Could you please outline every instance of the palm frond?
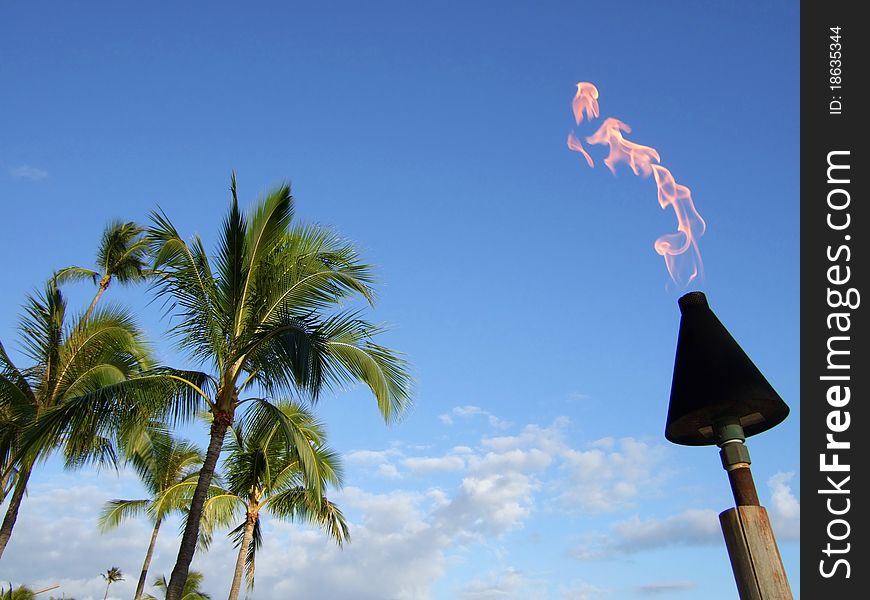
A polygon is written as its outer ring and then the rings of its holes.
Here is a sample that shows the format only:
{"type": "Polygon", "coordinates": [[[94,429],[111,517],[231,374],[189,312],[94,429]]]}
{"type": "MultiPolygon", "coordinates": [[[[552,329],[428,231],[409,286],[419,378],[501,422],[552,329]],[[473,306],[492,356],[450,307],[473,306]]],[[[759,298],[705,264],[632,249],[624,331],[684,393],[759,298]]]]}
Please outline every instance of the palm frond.
{"type": "MultiPolygon", "coordinates": [[[[75,451],[67,453],[65,457],[65,468],[75,470],[94,465],[102,466],[108,465],[117,469],[119,456],[114,440],[110,437],[96,435],[87,440],[87,445],[80,442],[75,447],[75,451]]],[[[46,461],[49,454],[45,453],[39,458],[46,461]]]]}
{"type": "Polygon", "coordinates": [[[28,396],[35,401],[35,397],[28,381],[24,375],[16,366],[9,356],[1,341],[0,344],[0,377],[2,377],[12,385],[16,387],[28,396]]]}
{"type": "Polygon", "coordinates": [[[247,338],[247,345],[240,348],[239,353],[246,357],[245,368],[262,387],[270,394],[291,394],[303,391],[316,398],[319,394],[324,380],[321,355],[323,351],[322,340],[317,334],[317,321],[313,317],[295,316],[287,314],[269,323],[264,323],[247,338]]]}
{"type": "MultiPolygon", "coordinates": [[[[11,426],[15,423],[22,423],[24,419],[31,418],[38,405],[38,401],[28,379],[9,361],[5,366],[3,363],[5,351],[0,344],[0,423],[3,427],[11,426]]],[[[9,433],[0,429],[0,436],[9,433]]]]}
{"type": "MultiPolygon", "coordinates": [[[[284,185],[270,193],[255,207],[248,220],[249,225],[245,230],[243,261],[240,271],[243,277],[240,293],[234,336],[241,336],[244,328],[249,328],[261,320],[262,292],[263,282],[271,280],[275,271],[272,259],[276,248],[283,243],[294,212],[294,205],[289,186],[284,185]]],[[[236,202],[234,189],[234,207],[236,202]]]]}
{"type": "Polygon", "coordinates": [[[24,352],[37,367],[34,370],[39,380],[40,395],[48,395],[52,393],[59,361],[58,354],[62,343],[63,327],[66,308],[66,300],[53,282],[48,282],[41,291],[27,296],[23,314],[19,322],[19,332],[24,352]]]}
{"type": "Polygon", "coordinates": [[[157,297],[163,300],[168,313],[175,313],[181,318],[171,331],[180,348],[199,361],[211,360],[220,370],[226,357],[227,350],[227,339],[224,333],[227,329],[227,318],[218,309],[219,304],[218,291],[206,252],[200,239],[195,236],[191,244],[186,244],[164,212],[156,211],[151,213],[152,224],[146,232],[154,265],[155,278],[152,285],[157,297]]]}
{"type": "Polygon", "coordinates": [[[326,228],[314,226],[296,226],[285,235],[283,244],[270,254],[265,262],[269,267],[260,269],[255,280],[256,302],[252,303],[256,308],[250,315],[258,323],[267,323],[282,319],[285,315],[303,317],[315,311],[328,310],[348,298],[358,294],[372,304],[374,278],[371,267],[361,263],[354,247],[340,239],[326,228]]]}
{"type": "Polygon", "coordinates": [[[155,516],[161,519],[173,512],[178,511],[184,511],[189,505],[193,495],[197,480],[197,476],[188,476],[169,485],[159,491],[154,497],[151,509],[155,516]]]}
{"type": "Polygon", "coordinates": [[[109,501],[105,504],[98,518],[98,528],[103,532],[113,529],[119,526],[123,521],[137,517],[145,513],[149,509],[150,501],[145,499],[135,500],[125,500],[117,499],[109,501]]]}
{"type": "Polygon", "coordinates": [[[62,448],[67,460],[74,460],[79,463],[98,460],[101,456],[95,453],[94,440],[114,439],[132,429],[156,419],[175,423],[191,419],[204,404],[198,384],[204,385],[210,380],[207,375],[198,372],[158,369],[149,373],[111,385],[104,386],[63,402],[44,411],[35,421],[25,428],[21,438],[20,454],[39,453],[51,448],[62,448]]]}
{"type": "Polygon", "coordinates": [[[320,331],[327,351],[322,353],[325,364],[323,369],[331,384],[350,384],[359,381],[365,383],[375,396],[381,413],[387,423],[397,420],[410,406],[412,380],[406,360],[393,350],[372,342],[373,336],[382,332],[382,328],[371,324],[359,318],[358,313],[343,313],[335,316],[327,321],[320,331]]]}
{"type": "Polygon", "coordinates": [[[279,406],[262,399],[255,399],[244,416],[250,437],[260,440],[280,440],[285,447],[291,448],[298,458],[299,468],[303,475],[305,483],[320,494],[323,486],[323,478],[315,449],[322,441],[322,429],[309,412],[297,405],[285,405],[279,406]]]}
{"type": "Polygon", "coordinates": [[[229,526],[237,520],[239,513],[245,511],[245,503],[239,496],[223,489],[214,486],[204,504],[200,529],[200,535],[199,546],[207,548],[211,541],[215,531],[229,526]]]}
{"type": "Polygon", "coordinates": [[[244,282],[246,277],[244,262],[246,251],[247,221],[239,209],[235,186],[235,177],[233,176],[231,184],[232,200],[230,210],[225,219],[216,257],[216,285],[218,306],[226,321],[224,325],[224,334],[232,337],[237,328],[240,317],[244,282]]]}
{"type": "Polygon", "coordinates": [[[76,282],[84,280],[91,280],[95,285],[100,277],[99,273],[93,270],[80,267],[72,266],[58,270],[54,275],[53,279],[58,286],[70,282],[76,282]]]}
{"type": "Polygon", "coordinates": [[[120,282],[125,283],[141,279],[146,275],[147,269],[148,243],[144,236],[145,230],[135,223],[115,220],[109,223],[104,230],[97,254],[97,262],[104,274],[111,276],[120,282]]]}
{"type": "Polygon", "coordinates": [[[350,540],[349,526],[340,508],[325,497],[315,497],[312,491],[304,487],[292,487],[270,496],[267,506],[270,513],[276,517],[292,521],[303,522],[323,528],[334,541],[340,546],[350,540]]]}
{"type": "Polygon", "coordinates": [[[121,441],[128,463],[133,467],[142,483],[153,497],[158,497],[167,489],[190,476],[200,467],[204,459],[202,451],[193,444],[184,440],[177,439],[158,423],[146,423],[144,428],[130,431],[121,441]]]}
{"type": "Polygon", "coordinates": [[[59,354],[59,364],[57,376],[57,396],[61,398],[78,396],[108,385],[118,383],[150,368],[150,348],[129,312],[115,307],[105,307],[94,312],[90,318],[77,320],[75,325],[65,336],[65,340],[59,354]]]}

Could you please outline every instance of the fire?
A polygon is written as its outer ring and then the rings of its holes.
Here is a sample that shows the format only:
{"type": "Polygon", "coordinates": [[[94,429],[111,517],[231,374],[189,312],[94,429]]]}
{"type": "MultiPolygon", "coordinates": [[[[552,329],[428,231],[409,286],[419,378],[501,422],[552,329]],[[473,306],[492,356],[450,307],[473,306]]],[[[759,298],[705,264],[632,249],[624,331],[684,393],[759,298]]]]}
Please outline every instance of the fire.
{"type": "Polygon", "coordinates": [[[702,272],[703,266],[697,241],[706,231],[706,223],[696,209],[689,188],[676,182],[670,171],[661,165],[651,165],[658,192],[659,205],[664,209],[669,206],[673,208],[678,222],[678,233],[666,234],[659,237],[655,243],[655,251],[664,258],[671,278],[679,284],[682,280],[686,285],[693,280],[702,272]],[[681,256],[690,251],[685,260],[678,261],[677,257],[681,256]]]}
{"type": "Polygon", "coordinates": [[[619,162],[627,162],[636,176],[648,176],[652,173],[651,166],[653,162],[660,163],[660,157],[657,151],[653,148],[635,143],[625,139],[622,133],[630,133],[631,129],[628,125],[614,118],[607,118],[601,126],[593,135],[586,138],[587,143],[608,145],[611,151],[604,162],[615,175],[615,165],[619,162]]]}
{"type": "MultiPolygon", "coordinates": [[[[677,232],[660,236],[654,244],[655,251],[664,258],[671,280],[684,287],[702,273],[703,265],[697,241],[706,231],[706,224],[694,205],[690,189],[676,181],[670,170],[661,165],[661,158],[657,150],[651,147],[635,143],[625,138],[624,134],[631,133],[630,126],[616,118],[606,118],[596,132],[586,138],[586,142],[593,145],[605,145],[609,147],[609,153],[604,162],[612,173],[616,174],[616,164],[625,162],[636,176],[648,177],[652,175],[657,188],[659,205],[664,209],[672,207],[678,222],[677,232]]],[[[588,120],[599,117],[598,90],[592,83],[579,82],[572,106],[576,123],[580,125],[585,115],[588,120]]],[[[570,131],[567,143],[569,149],[579,152],[584,156],[590,168],[594,168],[594,161],[574,133],[570,131]]]]}
{"type": "Polygon", "coordinates": [[[579,152],[584,156],[590,168],[594,168],[594,162],[592,158],[589,154],[585,149],[580,141],[576,137],[573,132],[569,132],[567,143],[569,149],[579,152]]]}
{"type": "Polygon", "coordinates": [[[598,102],[599,92],[595,85],[587,82],[579,82],[577,85],[577,91],[573,100],[572,105],[576,123],[579,125],[583,120],[584,111],[588,120],[599,117],[599,107],[598,102]]]}

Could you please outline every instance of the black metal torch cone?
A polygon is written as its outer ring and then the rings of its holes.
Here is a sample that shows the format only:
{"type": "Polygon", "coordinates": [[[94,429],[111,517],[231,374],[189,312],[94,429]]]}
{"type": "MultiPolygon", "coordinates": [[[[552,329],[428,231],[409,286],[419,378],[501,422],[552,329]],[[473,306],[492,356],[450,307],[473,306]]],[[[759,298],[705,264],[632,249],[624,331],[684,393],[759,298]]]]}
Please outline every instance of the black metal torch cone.
{"type": "Polygon", "coordinates": [[[693,446],[713,445],[718,443],[715,426],[725,420],[738,419],[747,437],[766,431],[783,421],[789,413],[789,408],[709,307],[706,296],[701,292],[690,292],[679,299],[681,318],[665,436],[670,441],[677,444],[693,446]]]}

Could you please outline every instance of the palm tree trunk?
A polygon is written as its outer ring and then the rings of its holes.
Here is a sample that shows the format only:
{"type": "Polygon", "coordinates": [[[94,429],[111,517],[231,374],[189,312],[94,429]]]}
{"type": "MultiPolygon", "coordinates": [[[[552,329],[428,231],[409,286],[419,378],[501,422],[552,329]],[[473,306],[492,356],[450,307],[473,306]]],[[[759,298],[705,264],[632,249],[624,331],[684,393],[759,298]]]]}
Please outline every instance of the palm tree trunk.
{"type": "Polygon", "coordinates": [[[20,468],[16,477],[16,484],[0,530],[0,556],[1,558],[10,538],[18,515],[19,509],[25,493],[27,485],[32,469],[32,464],[23,464],[20,468]]]}
{"type": "Polygon", "coordinates": [[[160,526],[161,526],[161,519],[157,519],[152,534],[149,546],[145,558],[135,593],[134,600],[139,600],[143,594],[147,576],[147,574],[153,554],[160,526]]]}
{"type": "Polygon", "coordinates": [[[253,532],[257,516],[248,512],[243,537],[240,546],[233,579],[229,595],[228,600],[237,600],[239,594],[249,548],[253,537],[253,532]]]}
{"type": "Polygon", "coordinates": [[[0,476],[0,505],[4,502],[6,497],[7,487],[14,471],[14,463],[11,456],[7,460],[6,464],[3,467],[2,476],[0,476]]]}
{"type": "Polygon", "coordinates": [[[86,322],[91,315],[101,297],[109,286],[111,281],[111,277],[108,274],[104,275],[99,284],[98,292],[93,299],[82,320],[86,322]]]}
{"type": "Polygon", "coordinates": [[[186,582],[190,565],[196,549],[203,508],[221,450],[227,429],[232,421],[232,413],[216,413],[211,427],[209,444],[203,464],[192,499],[176,562],[167,588],[165,600],[180,600],[183,594],[183,589],[186,582]]]}
{"type": "Polygon", "coordinates": [[[106,591],[104,595],[104,600],[106,600],[108,596],[109,590],[109,588],[112,582],[110,581],[108,581],[106,591]]]}

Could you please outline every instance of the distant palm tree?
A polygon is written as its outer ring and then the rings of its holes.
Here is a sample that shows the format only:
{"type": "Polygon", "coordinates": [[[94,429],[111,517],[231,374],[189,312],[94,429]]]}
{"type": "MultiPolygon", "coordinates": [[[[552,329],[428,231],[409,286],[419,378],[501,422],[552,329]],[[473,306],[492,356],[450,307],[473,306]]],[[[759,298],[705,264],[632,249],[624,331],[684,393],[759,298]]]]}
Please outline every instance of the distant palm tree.
{"type": "Polygon", "coordinates": [[[35,593],[29,588],[23,585],[19,585],[18,587],[13,589],[11,582],[9,588],[0,588],[0,600],[35,600],[35,593]]]}
{"type": "Polygon", "coordinates": [[[150,564],[161,524],[171,512],[183,510],[190,499],[178,491],[185,482],[196,475],[203,459],[201,451],[192,444],[174,439],[166,433],[151,429],[128,450],[129,460],[149,494],[149,498],[134,500],[112,500],[105,505],[97,524],[103,532],[118,526],[126,519],[146,513],[153,524],[152,533],[133,600],[139,600],[143,593],[150,564]]]}
{"type": "MultiPolygon", "coordinates": [[[[19,325],[23,353],[31,362],[27,368],[18,368],[0,343],[0,454],[5,474],[15,467],[15,483],[0,530],[0,557],[8,544],[35,462],[62,447],[69,466],[114,459],[114,450],[108,438],[99,434],[92,428],[95,412],[77,410],[82,421],[78,429],[38,440],[30,436],[31,426],[46,413],[70,404],[77,398],[128,380],[150,366],[147,346],[130,313],[111,307],[96,311],[88,318],[73,319],[73,324],[68,324],[66,302],[56,283],[52,278],[40,293],[28,297],[19,325]]],[[[126,417],[113,418],[112,426],[119,426],[126,417]]],[[[132,416],[137,410],[131,406],[125,411],[132,416]]]]}
{"type": "Polygon", "coordinates": [[[204,528],[238,523],[230,534],[239,550],[228,600],[238,600],[243,574],[247,573],[248,586],[253,587],[256,552],[262,543],[261,513],[266,512],[279,519],[298,520],[321,526],[340,545],[349,540],[348,526],[340,509],[320,493],[328,484],[336,486],[340,484],[341,474],[337,455],[325,447],[323,429],[310,412],[296,404],[281,405],[280,410],[290,419],[298,421],[310,445],[314,448],[318,472],[322,479],[319,486],[306,485],[296,448],[288,446],[275,427],[257,431],[248,431],[240,424],[231,429],[232,434],[228,443],[229,454],[224,463],[228,488],[221,493],[216,493],[206,501],[203,514],[204,528]],[[239,511],[243,517],[238,524],[239,511]]]}
{"type": "MultiPolygon", "coordinates": [[[[241,403],[251,402],[251,408],[261,420],[278,422],[286,441],[302,441],[299,431],[265,397],[239,397],[257,384],[266,395],[307,393],[315,400],[323,389],[340,383],[364,382],[372,391],[386,421],[394,420],[409,403],[410,380],[405,362],[389,349],[372,341],[381,329],[361,319],[358,312],[339,312],[342,301],[356,297],[371,301],[371,269],[359,261],[355,249],[321,227],[292,226],[293,202],[288,185],[269,193],[246,218],[239,209],[234,175],[231,184],[232,203],[219,239],[216,257],[211,260],[198,236],[187,244],[164,213],[154,213],[147,235],[151,243],[158,293],[180,318],[172,330],[183,350],[200,363],[210,366],[211,372],[196,375],[202,385],[191,384],[213,415],[209,442],[167,591],[168,600],[179,600],[197,545],[201,516],[227,430],[231,426],[241,403]]],[[[307,485],[318,482],[313,449],[297,443],[296,447],[307,485]]]]}
{"type": "Polygon", "coordinates": [[[78,267],[68,267],[58,272],[59,282],[72,279],[89,278],[98,283],[98,290],[85,314],[85,318],[90,316],[102,296],[114,278],[123,284],[144,280],[148,273],[148,243],[144,236],[144,229],[132,222],[122,222],[117,220],[109,223],[103,233],[97,253],[97,270],[78,267]]]}
{"type": "Polygon", "coordinates": [[[104,600],[108,597],[109,589],[112,583],[124,581],[123,575],[121,571],[118,567],[113,566],[109,569],[103,574],[101,574],[104,579],[107,583],[106,591],[104,595],[104,600]]]}
{"type": "MultiPolygon", "coordinates": [[[[188,577],[182,592],[181,600],[211,600],[211,596],[199,590],[203,580],[203,573],[193,570],[188,573],[188,577]]],[[[160,577],[155,580],[152,585],[162,592],[162,597],[158,597],[151,595],[144,596],[143,600],[164,600],[166,596],[166,592],[168,585],[165,577],[160,577]]]]}

